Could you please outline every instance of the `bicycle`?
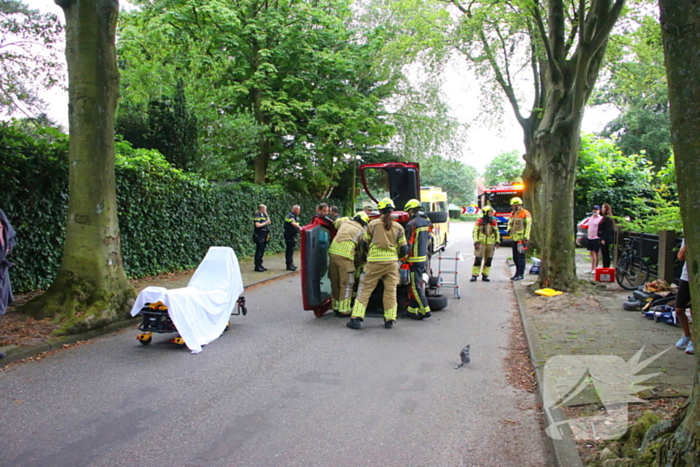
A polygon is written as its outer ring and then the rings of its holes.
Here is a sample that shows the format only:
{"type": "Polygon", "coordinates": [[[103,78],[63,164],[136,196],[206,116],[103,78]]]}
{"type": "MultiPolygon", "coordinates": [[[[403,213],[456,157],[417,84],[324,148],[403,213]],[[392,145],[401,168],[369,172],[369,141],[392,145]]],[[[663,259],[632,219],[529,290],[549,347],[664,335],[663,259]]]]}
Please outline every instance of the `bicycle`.
{"type": "Polygon", "coordinates": [[[638,252],[640,245],[639,239],[629,238],[625,238],[621,256],[618,261],[616,268],[616,281],[624,290],[636,290],[640,286],[646,283],[650,275],[650,270],[646,261],[638,252]]]}

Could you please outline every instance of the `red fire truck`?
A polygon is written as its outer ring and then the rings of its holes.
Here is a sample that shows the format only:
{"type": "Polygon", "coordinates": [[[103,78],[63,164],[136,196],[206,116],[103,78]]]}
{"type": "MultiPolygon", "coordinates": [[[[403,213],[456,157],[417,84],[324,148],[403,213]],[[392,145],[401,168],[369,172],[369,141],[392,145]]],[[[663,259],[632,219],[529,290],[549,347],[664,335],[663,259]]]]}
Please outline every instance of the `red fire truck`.
{"type": "Polygon", "coordinates": [[[493,215],[497,219],[499,231],[501,236],[501,243],[509,243],[511,239],[507,232],[507,224],[511,216],[511,211],[510,200],[514,197],[518,197],[523,198],[524,184],[517,182],[510,183],[506,182],[485,189],[483,193],[479,195],[479,206],[482,208],[487,205],[491,206],[494,212],[493,215]]]}

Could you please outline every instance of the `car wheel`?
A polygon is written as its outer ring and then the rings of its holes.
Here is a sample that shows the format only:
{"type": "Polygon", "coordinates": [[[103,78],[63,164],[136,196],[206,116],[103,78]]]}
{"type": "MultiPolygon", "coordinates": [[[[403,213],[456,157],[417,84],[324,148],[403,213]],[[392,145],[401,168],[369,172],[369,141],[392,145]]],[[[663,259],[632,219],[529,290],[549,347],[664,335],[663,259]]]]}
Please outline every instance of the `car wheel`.
{"type": "Polygon", "coordinates": [[[434,297],[427,297],[428,304],[432,311],[438,311],[443,309],[447,307],[448,303],[448,298],[444,296],[438,296],[434,297]]]}

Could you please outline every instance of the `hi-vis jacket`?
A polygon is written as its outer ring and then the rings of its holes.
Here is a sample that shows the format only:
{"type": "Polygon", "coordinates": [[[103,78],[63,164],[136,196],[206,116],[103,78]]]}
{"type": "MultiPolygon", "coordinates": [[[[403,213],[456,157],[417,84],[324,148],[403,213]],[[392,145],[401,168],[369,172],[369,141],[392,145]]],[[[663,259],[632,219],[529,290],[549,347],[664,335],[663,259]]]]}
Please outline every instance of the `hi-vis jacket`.
{"type": "Polygon", "coordinates": [[[529,241],[532,222],[530,212],[523,208],[522,208],[517,211],[514,211],[512,216],[509,220],[507,229],[510,234],[513,241],[529,241]]]}
{"type": "Polygon", "coordinates": [[[473,232],[473,239],[475,244],[481,244],[488,245],[495,244],[500,242],[500,235],[496,219],[491,216],[491,222],[485,222],[484,217],[477,219],[473,232]]]}
{"type": "Polygon", "coordinates": [[[354,260],[357,255],[361,254],[360,242],[362,241],[365,231],[364,227],[358,222],[353,220],[345,220],[340,225],[339,229],[334,238],[329,249],[329,254],[343,257],[354,260]]]}
{"type": "Polygon", "coordinates": [[[333,224],[337,231],[340,228],[341,224],[347,221],[352,220],[352,218],[345,216],[344,216],[336,218],[333,222],[333,224]]]}
{"type": "Polygon", "coordinates": [[[427,257],[430,234],[429,230],[431,223],[421,216],[416,216],[408,222],[405,228],[405,233],[409,247],[409,256],[407,260],[408,263],[421,263],[427,261],[427,257]]]}
{"type": "Polygon", "coordinates": [[[398,260],[406,246],[406,242],[404,229],[396,222],[392,221],[391,227],[387,232],[380,217],[370,222],[364,236],[364,240],[368,243],[369,247],[367,262],[383,262],[398,261],[398,260]]]}

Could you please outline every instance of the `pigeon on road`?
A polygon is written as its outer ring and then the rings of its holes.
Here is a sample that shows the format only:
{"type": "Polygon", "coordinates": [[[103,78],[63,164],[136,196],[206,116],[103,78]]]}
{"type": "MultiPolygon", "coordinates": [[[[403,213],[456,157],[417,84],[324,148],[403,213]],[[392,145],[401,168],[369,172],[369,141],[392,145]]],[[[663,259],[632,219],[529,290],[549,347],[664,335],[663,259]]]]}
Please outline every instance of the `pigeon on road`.
{"type": "Polygon", "coordinates": [[[461,363],[453,368],[458,369],[465,365],[470,363],[470,345],[468,344],[460,351],[461,363]]]}

